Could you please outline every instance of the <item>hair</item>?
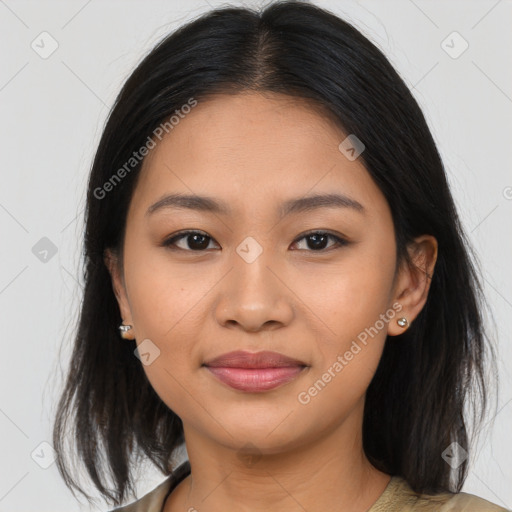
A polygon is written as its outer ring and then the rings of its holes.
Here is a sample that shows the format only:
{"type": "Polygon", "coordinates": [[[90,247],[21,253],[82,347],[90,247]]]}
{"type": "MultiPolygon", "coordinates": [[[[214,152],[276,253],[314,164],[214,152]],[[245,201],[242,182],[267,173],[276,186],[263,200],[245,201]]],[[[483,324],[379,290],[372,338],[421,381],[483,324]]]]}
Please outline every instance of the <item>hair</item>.
{"type": "Polygon", "coordinates": [[[354,27],[328,11],[301,1],[274,2],[261,10],[227,7],[211,10],[168,35],[144,57],[123,86],[108,117],[89,175],[83,255],[84,292],[70,364],[53,426],[53,440],[59,470],[67,486],[91,499],[72,475],[64,444],[67,425],[72,426],[77,457],[103,497],[118,506],[134,491],[133,460],[144,456],[166,476],[172,471],[170,462],[184,442],[182,420],[157,396],[134,352],[134,345],[119,338],[120,313],[104,257],[107,247],[121,256],[128,208],[144,160],[139,161],[103,198],[97,193],[151,136],[156,128],[192,98],[199,102],[217,94],[236,94],[244,92],[279,93],[309,102],[334,119],[346,134],[355,134],[367,147],[359,157],[390,205],[395,231],[398,262],[412,264],[406,247],[417,235],[430,234],[438,240],[438,256],[426,304],[409,329],[386,343],[377,371],[367,390],[363,422],[363,447],[368,460],[382,472],[403,477],[417,493],[459,492],[467,475],[468,459],[453,469],[441,456],[453,441],[469,451],[467,405],[473,405],[473,422],[481,422],[488,403],[486,368],[487,355],[495,356],[483,326],[482,306],[486,305],[473,254],[463,230],[447,182],[444,167],[422,111],[406,85],[381,51],[354,27]]]}

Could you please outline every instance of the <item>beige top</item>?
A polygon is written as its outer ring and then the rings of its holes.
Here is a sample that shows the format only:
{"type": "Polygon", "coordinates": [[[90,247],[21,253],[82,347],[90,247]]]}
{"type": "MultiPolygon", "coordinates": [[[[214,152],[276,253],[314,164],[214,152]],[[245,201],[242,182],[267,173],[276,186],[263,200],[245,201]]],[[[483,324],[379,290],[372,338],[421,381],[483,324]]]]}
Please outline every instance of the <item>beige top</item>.
{"type": "MultiPolygon", "coordinates": [[[[457,494],[445,493],[433,496],[421,495],[414,492],[403,478],[394,475],[381,495],[367,512],[491,512],[512,512],[507,509],[473,495],[462,492],[457,494]]],[[[190,474],[190,466],[188,460],[182,464],[158,486],[138,500],[128,505],[113,509],[111,512],[162,512],[166,498],[179,483],[190,474]]]]}

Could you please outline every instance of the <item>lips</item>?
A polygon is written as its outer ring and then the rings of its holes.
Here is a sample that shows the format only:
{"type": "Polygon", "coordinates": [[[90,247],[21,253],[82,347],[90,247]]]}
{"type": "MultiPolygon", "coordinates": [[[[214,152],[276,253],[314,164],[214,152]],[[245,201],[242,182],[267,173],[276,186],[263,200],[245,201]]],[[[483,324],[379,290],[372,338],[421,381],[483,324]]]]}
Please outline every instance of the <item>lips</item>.
{"type": "Polygon", "coordinates": [[[296,378],[307,366],[304,362],[288,357],[276,352],[266,351],[255,353],[240,351],[235,351],[216,357],[203,365],[217,378],[232,388],[248,392],[261,392],[276,388],[296,378]]]}
{"type": "Polygon", "coordinates": [[[205,366],[212,367],[253,368],[274,368],[298,366],[306,366],[305,362],[290,358],[279,353],[270,351],[264,351],[256,353],[252,353],[244,351],[234,351],[217,357],[205,363],[205,366]]]}

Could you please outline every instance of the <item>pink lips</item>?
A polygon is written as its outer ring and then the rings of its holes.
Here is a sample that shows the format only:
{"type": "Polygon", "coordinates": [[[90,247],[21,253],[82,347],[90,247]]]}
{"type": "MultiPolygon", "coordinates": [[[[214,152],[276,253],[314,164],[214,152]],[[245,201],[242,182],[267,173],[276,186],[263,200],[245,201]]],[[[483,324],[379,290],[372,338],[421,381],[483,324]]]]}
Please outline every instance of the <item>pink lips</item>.
{"type": "Polygon", "coordinates": [[[210,372],[223,382],[233,388],[248,392],[260,392],[273,389],[294,379],[307,365],[299,360],[293,359],[276,352],[266,351],[255,353],[240,351],[235,351],[220,356],[203,364],[210,372]]]}

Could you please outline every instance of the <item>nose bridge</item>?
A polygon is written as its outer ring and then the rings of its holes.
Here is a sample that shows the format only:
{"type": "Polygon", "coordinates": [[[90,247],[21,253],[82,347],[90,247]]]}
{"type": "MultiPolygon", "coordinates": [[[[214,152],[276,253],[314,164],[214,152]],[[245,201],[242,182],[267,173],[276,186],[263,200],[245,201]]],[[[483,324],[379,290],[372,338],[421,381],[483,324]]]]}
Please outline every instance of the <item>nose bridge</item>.
{"type": "Polygon", "coordinates": [[[252,309],[272,303],[277,292],[275,278],[267,267],[271,266],[273,260],[275,260],[272,249],[267,242],[263,247],[264,241],[258,242],[255,237],[249,236],[244,239],[236,248],[232,256],[233,272],[233,285],[235,289],[230,290],[234,295],[239,297],[241,307],[248,307],[252,309]]]}
{"type": "Polygon", "coordinates": [[[293,315],[293,310],[287,290],[275,276],[275,253],[268,243],[264,246],[254,237],[248,236],[236,247],[231,256],[231,269],[221,290],[221,295],[217,310],[217,320],[224,325],[236,323],[244,329],[254,331],[266,326],[289,323],[293,315]]]}
{"type": "Polygon", "coordinates": [[[255,292],[267,294],[272,290],[264,290],[270,286],[275,285],[275,283],[270,283],[271,274],[268,268],[275,259],[272,250],[268,243],[264,246],[257,241],[254,237],[250,236],[243,240],[236,248],[232,257],[232,263],[234,267],[234,276],[242,286],[237,288],[241,291],[255,292]]]}

